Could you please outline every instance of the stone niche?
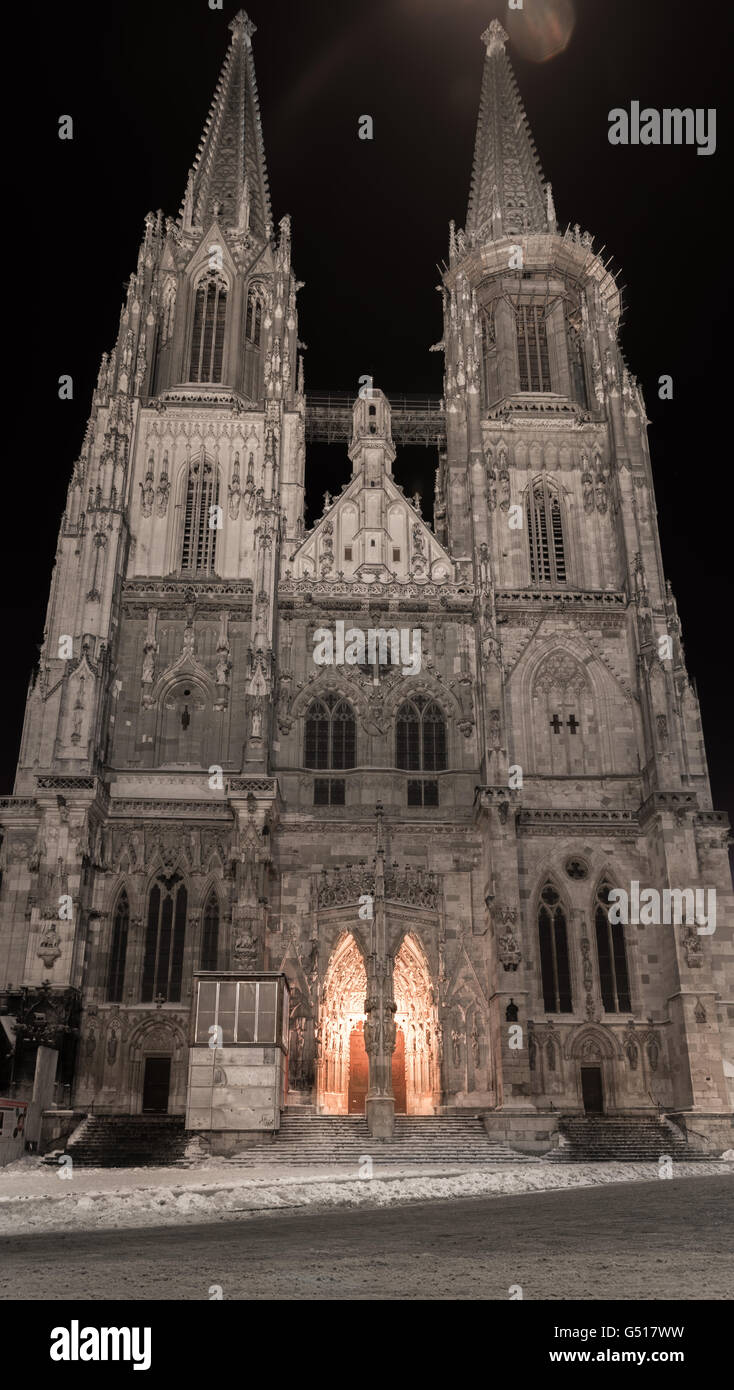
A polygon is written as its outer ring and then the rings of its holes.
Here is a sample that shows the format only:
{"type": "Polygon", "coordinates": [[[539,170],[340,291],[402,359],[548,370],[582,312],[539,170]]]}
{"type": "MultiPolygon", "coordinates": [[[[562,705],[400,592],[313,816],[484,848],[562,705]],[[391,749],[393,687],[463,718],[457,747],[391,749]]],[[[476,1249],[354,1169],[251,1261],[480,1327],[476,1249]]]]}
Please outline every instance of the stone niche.
{"type": "Polygon", "coordinates": [[[289,994],[286,976],[279,972],[197,972],[194,976],[187,1095],[186,1128],[199,1134],[213,1153],[225,1153],[271,1140],[279,1127],[287,1082],[287,1053],[289,1030],[289,994]]]}

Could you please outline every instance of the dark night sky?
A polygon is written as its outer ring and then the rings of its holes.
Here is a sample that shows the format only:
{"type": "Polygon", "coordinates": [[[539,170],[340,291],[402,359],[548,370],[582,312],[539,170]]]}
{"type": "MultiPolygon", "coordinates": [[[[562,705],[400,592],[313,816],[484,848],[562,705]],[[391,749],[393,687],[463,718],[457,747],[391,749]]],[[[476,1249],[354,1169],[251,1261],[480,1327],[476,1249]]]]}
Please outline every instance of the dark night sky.
{"type": "MultiPolygon", "coordinates": [[[[728,0],[692,6],[682,0],[575,0],[578,24],[566,52],[541,66],[511,55],[560,224],[577,221],[613,254],[627,284],[623,349],[645,392],[665,566],[679,603],[689,668],[697,680],[717,808],[734,810],[730,702],[731,522],[722,501],[732,445],[720,438],[722,408],[729,409],[724,332],[728,267],[720,258],[728,177],[723,117],[730,76],[728,0]],[[689,148],[615,148],[607,143],[608,111],[636,99],[649,107],[719,107],[718,150],[710,159],[689,148]],[[674,401],[657,400],[657,379],[666,372],[674,378],[674,401]]],[[[17,300],[9,370],[12,441],[5,465],[6,668],[1,764],[3,790],[11,790],[29,673],[41,639],[58,526],[73,461],[79,451],[101,353],[114,345],[125,282],[134,268],[146,210],[177,213],[238,5],[211,12],[205,0],[140,0],[61,6],[41,0],[28,11],[5,10],[6,50],[22,73],[27,97],[16,109],[12,195],[14,257],[5,286],[17,300]],[[58,115],[74,116],[74,142],[56,139],[58,115]],[[58,376],[74,376],[75,401],[57,401],[58,376]]],[[[306,286],[299,296],[300,336],[307,343],[306,388],[354,390],[363,372],[391,392],[441,393],[441,356],[427,351],[442,335],[436,263],[446,255],[448,219],[465,220],[483,57],[480,31],[506,8],[501,0],[250,0],[247,11],[258,26],[254,47],[275,221],[292,214],[294,267],[306,286]],[[374,116],[375,142],[357,139],[358,116],[374,116]]],[[[350,474],[345,452],[312,448],[307,458],[311,502],[350,474]]],[[[405,488],[430,492],[435,458],[429,451],[401,451],[394,472],[405,488]]]]}

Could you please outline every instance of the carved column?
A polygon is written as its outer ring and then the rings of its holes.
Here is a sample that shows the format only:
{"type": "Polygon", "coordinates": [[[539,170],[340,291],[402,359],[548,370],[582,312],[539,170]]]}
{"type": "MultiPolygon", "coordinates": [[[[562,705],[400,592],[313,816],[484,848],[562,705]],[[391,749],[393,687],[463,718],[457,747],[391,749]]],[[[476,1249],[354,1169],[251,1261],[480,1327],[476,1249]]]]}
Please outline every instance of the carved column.
{"type": "Polygon", "coordinates": [[[386,933],[384,887],[384,856],[382,806],[378,802],[374,909],[371,925],[371,948],[368,966],[364,1035],[369,1062],[369,1083],[366,1101],[366,1116],[370,1134],[376,1138],[389,1138],[393,1135],[395,1102],[392,1087],[392,1057],[396,1041],[395,1013],[397,1008],[393,992],[393,960],[386,950],[386,933]]]}

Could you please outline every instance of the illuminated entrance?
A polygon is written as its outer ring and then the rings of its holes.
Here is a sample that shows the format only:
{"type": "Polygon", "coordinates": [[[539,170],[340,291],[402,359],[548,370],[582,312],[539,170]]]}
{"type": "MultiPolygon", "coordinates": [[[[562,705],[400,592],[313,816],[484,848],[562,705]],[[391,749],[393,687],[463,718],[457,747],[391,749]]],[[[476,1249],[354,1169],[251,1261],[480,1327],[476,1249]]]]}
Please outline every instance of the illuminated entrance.
{"type": "MultiPolygon", "coordinates": [[[[364,1042],[365,1002],[367,983],[365,964],[355,939],[346,932],[335,947],[325,978],[319,1026],[319,1046],[317,1103],[320,1114],[364,1114],[369,1074],[368,1058],[364,1042]]],[[[435,1110],[439,1094],[437,1015],[425,956],[418,940],[410,935],[405,937],[395,962],[394,977],[397,1035],[392,1061],[392,1083],[396,1113],[429,1114],[435,1110]]]]}
{"type": "Polygon", "coordinates": [[[438,1019],[427,961],[421,945],[415,936],[408,934],[403,941],[395,961],[394,974],[394,995],[397,1006],[396,1019],[398,1030],[396,1047],[393,1059],[393,1087],[396,1103],[396,1114],[402,1110],[410,1114],[433,1114],[440,1099],[440,1066],[438,1052],[438,1019]],[[404,1060],[402,1065],[404,1105],[399,1105],[395,1077],[395,1061],[402,1046],[404,1060]]]}

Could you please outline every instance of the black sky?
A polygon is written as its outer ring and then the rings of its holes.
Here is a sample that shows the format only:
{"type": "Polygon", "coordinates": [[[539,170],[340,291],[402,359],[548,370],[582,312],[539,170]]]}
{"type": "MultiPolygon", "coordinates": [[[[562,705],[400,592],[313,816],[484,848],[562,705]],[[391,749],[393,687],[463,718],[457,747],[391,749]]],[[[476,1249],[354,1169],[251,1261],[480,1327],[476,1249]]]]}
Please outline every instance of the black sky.
{"type": "MultiPolygon", "coordinates": [[[[730,275],[725,214],[732,181],[723,121],[731,68],[729,0],[575,0],[578,22],[567,51],[543,66],[526,62],[510,51],[546,177],[552,181],[559,223],[578,222],[614,255],[625,283],[624,353],[645,392],[665,566],[679,604],[689,668],[697,681],[717,809],[734,810],[731,746],[731,511],[724,505],[732,448],[722,423],[729,409],[730,275]],[[690,148],[618,148],[607,143],[608,112],[635,99],[644,105],[718,108],[718,149],[709,159],[690,148]],[[674,401],[659,402],[656,383],[663,372],[674,377],[674,401]]],[[[206,0],[147,0],[62,6],[41,0],[28,11],[5,10],[6,50],[21,79],[11,152],[10,214],[14,228],[8,282],[16,332],[7,334],[10,440],[5,463],[5,676],[0,764],[4,791],[12,787],[28,678],[42,634],[57,532],[72,464],[80,448],[101,353],[114,344],[125,283],[134,268],[146,211],[176,215],[229,38],[227,25],[239,5],[210,10],[206,0]],[[75,381],[74,402],[57,401],[57,378],[68,371],[75,381]],[[57,140],[57,120],[63,112],[75,118],[74,141],[57,140]]],[[[442,357],[427,351],[442,335],[436,263],[446,256],[448,220],[465,221],[483,58],[480,31],[506,8],[501,0],[251,0],[247,10],[258,27],[254,47],[275,221],[292,214],[294,266],[306,286],[299,297],[300,337],[307,343],[306,388],[353,390],[364,372],[388,392],[441,393],[442,357]],[[374,118],[374,142],[357,139],[358,117],[374,118]]],[[[325,487],[338,487],[350,472],[345,452],[312,448],[307,459],[311,516],[325,487]]],[[[394,471],[406,488],[430,493],[435,459],[429,451],[401,451],[394,471]]]]}

